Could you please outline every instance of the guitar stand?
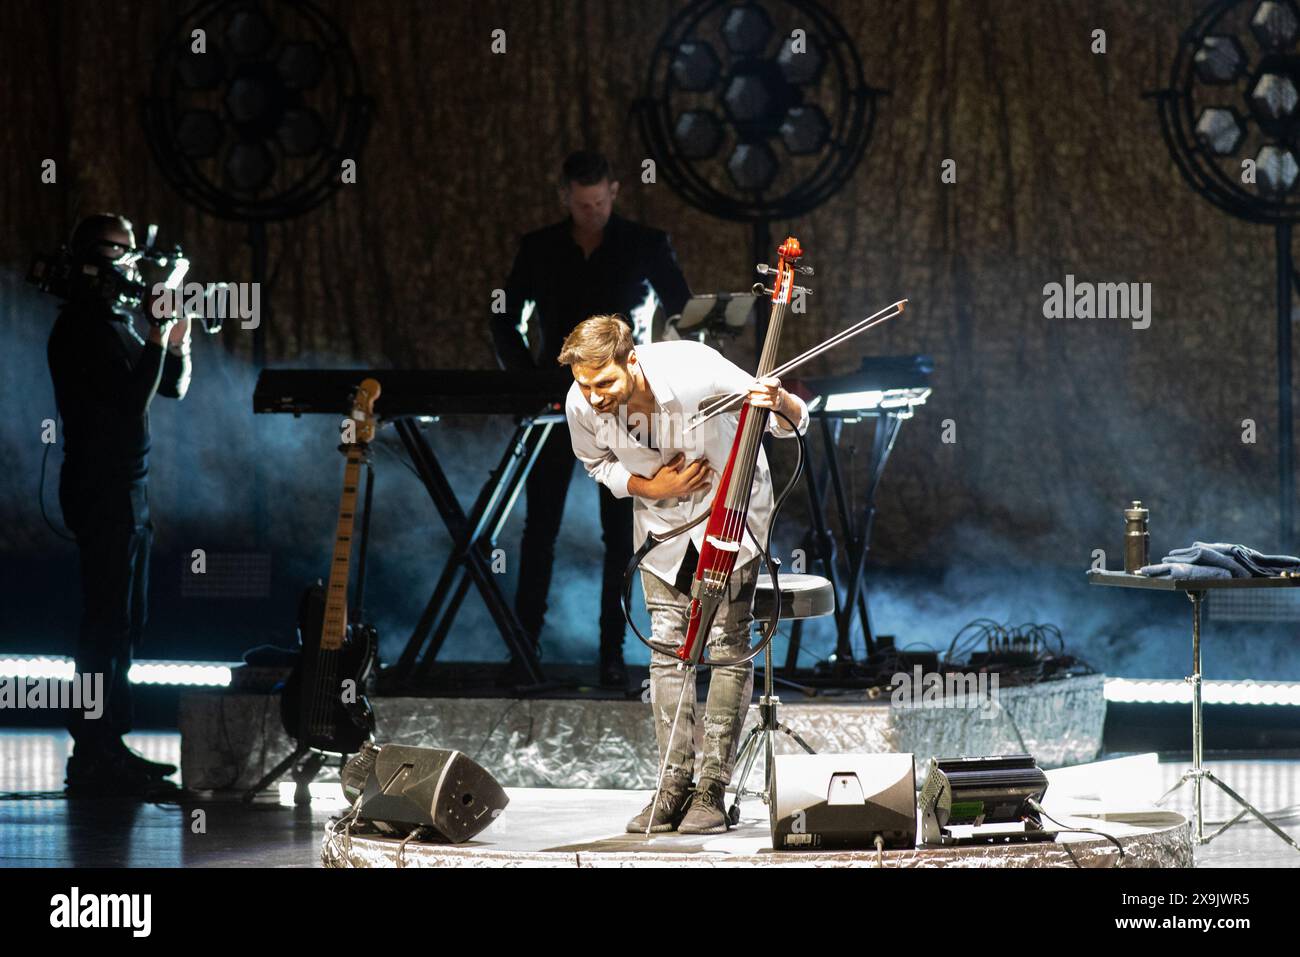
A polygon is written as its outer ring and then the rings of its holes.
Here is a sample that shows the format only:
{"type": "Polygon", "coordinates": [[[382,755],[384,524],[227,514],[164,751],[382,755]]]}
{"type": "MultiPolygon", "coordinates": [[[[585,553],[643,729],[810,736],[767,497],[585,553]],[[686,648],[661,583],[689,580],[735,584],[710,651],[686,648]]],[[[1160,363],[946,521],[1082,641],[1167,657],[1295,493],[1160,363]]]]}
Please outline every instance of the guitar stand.
{"type": "Polygon", "coordinates": [[[770,641],[764,651],[764,692],[759,701],[759,723],[749,732],[737,753],[736,764],[742,770],[736,781],[733,803],[728,810],[728,820],[731,826],[739,824],[741,799],[748,796],[759,796],[769,807],[769,811],[774,814],[774,752],[775,736],[779,733],[788,736],[808,754],[814,754],[815,750],[793,729],[778,720],[779,698],[774,694],[771,646],[770,641]],[[746,784],[761,747],[765,755],[764,786],[762,792],[749,789],[746,784]]]}

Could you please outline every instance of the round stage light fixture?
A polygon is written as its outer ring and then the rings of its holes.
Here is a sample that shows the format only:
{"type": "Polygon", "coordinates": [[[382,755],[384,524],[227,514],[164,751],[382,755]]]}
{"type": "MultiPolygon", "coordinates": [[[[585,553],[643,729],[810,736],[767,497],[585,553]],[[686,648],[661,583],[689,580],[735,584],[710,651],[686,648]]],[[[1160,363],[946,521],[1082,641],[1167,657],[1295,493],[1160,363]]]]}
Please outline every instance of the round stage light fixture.
{"type": "MultiPolygon", "coordinates": [[[[867,85],[859,56],[843,24],[813,0],[694,0],[674,15],[652,52],[643,92],[633,107],[643,140],[665,182],[689,204],[721,219],[751,223],[753,260],[763,262],[771,253],[770,223],[795,219],[815,209],[843,187],[862,158],[874,127],[877,98],[887,92],[867,85]]],[[[757,310],[756,333],[761,344],[766,328],[766,306],[757,310]]]]}
{"type": "Polygon", "coordinates": [[[362,91],[358,68],[344,33],[311,3],[269,4],[252,0],[204,0],[181,15],[171,27],[158,52],[149,93],[141,103],[146,139],[165,177],[188,200],[210,214],[223,218],[262,223],[292,218],[323,202],[340,186],[342,161],[359,158],[373,107],[362,91]],[[196,50],[196,34],[205,40],[196,50]]]}
{"type": "MultiPolygon", "coordinates": [[[[843,186],[863,155],[874,124],[877,97],[886,92],[869,86],[863,78],[861,61],[841,23],[813,0],[695,0],[673,18],[654,50],[643,91],[634,108],[643,137],[666,181],[690,204],[720,218],[759,224],[798,217],[814,208],[843,186]]],[[[770,255],[769,241],[755,237],[756,259],[770,255]]]]}
{"type": "MultiPolygon", "coordinates": [[[[176,18],[158,49],[148,94],[142,98],[141,113],[146,141],[165,179],[190,203],[212,216],[248,223],[252,283],[264,284],[268,274],[266,224],[294,219],[326,201],[342,186],[346,161],[359,162],[374,106],[362,91],[360,73],[345,33],[309,0],[275,4],[254,0],[201,0],[176,18]]],[[[266,332],[274,312],[270,288],[263,289],[260,320],[253,331],[253,363],[264,366],[266,332]]]]}
{"type": "Polygon", "coordinates": [[[1300,217],[1300,190],[1296,189],[1300,165],[1300,58],[1300,11],[1293,0],[1212,0],[1182,35],[1167,88],[1150,94],[1157,101],[1162,135],[1181,175],[1197,194],[1234,217],[1275,227],[1275,251],[1278,407],[1279,550],[1288,552],[1295,547],[1295,482],[1291,356],[1292,290],[1296,273],[1291,251],[1293,226],[1300,217]]]}

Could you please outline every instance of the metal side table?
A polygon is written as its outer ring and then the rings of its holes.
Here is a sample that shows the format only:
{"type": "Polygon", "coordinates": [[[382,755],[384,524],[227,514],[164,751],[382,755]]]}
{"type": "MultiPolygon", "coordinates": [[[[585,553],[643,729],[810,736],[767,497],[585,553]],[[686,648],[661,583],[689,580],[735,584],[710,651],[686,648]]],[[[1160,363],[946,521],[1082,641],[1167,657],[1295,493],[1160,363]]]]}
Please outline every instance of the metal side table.
{"type": "Polygon", "coordinates": [[[1300,586],[1300,578],[1254,578],[1196,579],[1151,578],[1123,572],[1094,570],[1087,573],[1089,584],[1136,588],[1185,593],[1192,603],[1192,674],[1185,679],[1192,687],[1192,767],[1156,803],[1160,805],[1186,783],[1194,784],[1195,800],[1193,844],[1197,846],[1207,844],[1250,813],[1299,852],[1300,844],[1224,782],[1203,766],[1203,731],[1201,653],[1201,608],[1207,591],[1230,588],[1272,588],[1300,586]],[[1203,831],[1202,779],[1211,781],[1244,809],[1208,836],[1203,831]]]}

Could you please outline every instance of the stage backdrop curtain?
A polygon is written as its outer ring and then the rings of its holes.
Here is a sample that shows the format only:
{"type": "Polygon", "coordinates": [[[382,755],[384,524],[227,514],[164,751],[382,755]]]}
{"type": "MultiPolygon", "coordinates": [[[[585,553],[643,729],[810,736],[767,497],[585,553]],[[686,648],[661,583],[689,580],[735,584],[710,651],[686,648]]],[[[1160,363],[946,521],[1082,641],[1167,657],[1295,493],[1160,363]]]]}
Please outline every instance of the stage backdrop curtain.
{"type": "MultiPolygon", "coordinates": [[[[935,562],[984,542],[1058,564],[1087,564],[1093,546],[1121,549],[1121,508],[1132,497],[1154,502],[1161,542],[1173,546],[1194,535],[1219,540],[1271,534],[1275,522],[1273,233],[1233,220],[1196,198],[1178,176],[1159,136],[1155,106],[1141,94],[1164,85],[1180,32],[1201,6],[1188,0],[1088,2],[824,0],[852,31],[870,83],[887,90],[867,156],[847,187],[816,213],[772,229],[798,234],[818,272],[809,312],[788,325],[786,355],[901,296],[913,301],[908,315],[809,371],[846,372],[864,351],[934,356],[934,398],[904,428],[881,492],[875,542],[878,562],[935,562]],[[1152,326],[1137,331],[1121,320],[1045,319],[1044,286],[1073,274],[1079,281],[1151,283],[1152,326]],[[1096,29],[1106,30],[1106,53],[1091,52],[1096,29]],[[956,183],[942,182],[944,160],[956,161],[956,183]],[[1244,419],[1256,423],[1258,442],[1243,442],[1244,419]]],[[[270,362],[492,369],[495,364],[485,321],[521,233],[558,218],[553,175],[565,151],[589,143],[607,150],[625,176],[618,207],[628,216],[670,230],[687,277],[696,291],[743,288],[753,281],[749,230],[686,206],[663,181],[645,185],[638,176],[645,153],[627,113],[643,82],[650,48],[679,4],[664,1],[320,3],[348,32],[377,111],[357,179],[323,207],[269,231],[275,317],[266,335],[270,362]],[[490,52],[493,30],[506,30],[507,53],[490,52]]],[[[48,320],[19,282],[32,251],[60,238],[82,213],[117,208],[186,241],[199,279],[242,280],[249,270],[246,227],[197,214],[162,180],[143,139],[137,111],[157,45],[178,5],[150,0],[123,5],[18,0],[6,4],[0,56],[7,79],[0,87],[0,206],[3,210],[0,368],[7,381],[6,443],[18,453],[3,510],[11,548],[44,540],[30,490],[42,447],[31,439],[53,406],[41,373],[48,320]],[[57,161],[57,184],[40,183],[41,161],[57,161]]],[[[251,335],[232,323],[221,343],[234,358],[251,357],[251,335]]],[[[860,497],[868,432],[861,427],[851,461],[860,497]]]]}

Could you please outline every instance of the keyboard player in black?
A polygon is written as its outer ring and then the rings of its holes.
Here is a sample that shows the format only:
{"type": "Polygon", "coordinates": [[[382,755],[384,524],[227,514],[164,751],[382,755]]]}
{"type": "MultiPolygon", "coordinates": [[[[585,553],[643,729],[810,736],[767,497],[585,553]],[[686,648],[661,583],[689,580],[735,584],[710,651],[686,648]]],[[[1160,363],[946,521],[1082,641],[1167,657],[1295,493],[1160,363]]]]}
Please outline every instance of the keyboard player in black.
{"type": "MultiPolygon", "coordinates": [[[[505,288],[505,312],[491,315],[493,337],[500,366],[511,371],[554,368],[566,333],[593,314],[630,314],[653,289],[668,316],[678,315],[691,295],[666,233],[624,219],[612,211],[619,190],[606,159],[594,151],[579,151],[564,161],[559,187],[560,199],[568,213],[564,220],[523,236],[505,288]],[[519,330],[525,303],[533,302],[541,341],[534,353],[519,330]]],[[[553,570],[555,545],[575,461],[566,426],[554,428],[527,480],[527,502],[515,607],[524,630],[538,642],[543,627],[553,570]]],[[[600,619],[600,678],[605,687],[627,686],[622,652],[625,627],[620,601],[621,580],[632,551],[632,499],[617,499],[600,487],[600,515],[605,549],[600,619]]]]}

